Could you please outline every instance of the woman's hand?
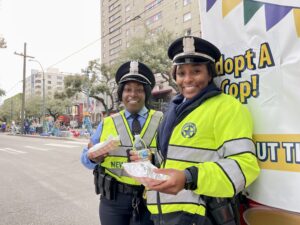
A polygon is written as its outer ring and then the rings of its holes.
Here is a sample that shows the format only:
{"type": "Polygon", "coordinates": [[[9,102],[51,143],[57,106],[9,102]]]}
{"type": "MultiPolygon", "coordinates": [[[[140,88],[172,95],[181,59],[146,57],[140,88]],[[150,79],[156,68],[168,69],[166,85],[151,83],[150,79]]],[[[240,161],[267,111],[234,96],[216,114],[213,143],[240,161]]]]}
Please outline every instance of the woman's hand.
{"type": "MultiPolygon", "coordinates": [[[[90,160],[95,163],[99,163],[102,162],[105,157],[108,156],[108,153],[104,153],[99,155],[97,155],[94,153],[88,152],[87,155],[90,160]]],[[[90,142],[88,145],[88,149],[90,149],[93,145],[94,144],[90,142]]]]}
{"type": "Polygon", "coordinates": [[[179,192],[183,189],[186,181],[186,177],[185,176],[184,171],[172,169],[155,169],[154,172],[157,173],[164,174],[170,177],[166,180],[162,182],[149,178],[143,178],[143,182],[142,182],[147,188],[151,190],[155,190],[163,193],[176,195],[179,192]]]}
{"type": "MultiPolygon", "coordinates": [[[[130,150],[129,153],[129,157],[131,162],[136,162],[145,160],[146,159],[142,158],[138,151],[130,150]]],[[[151,161],[152,157],[152,154],[150,150],[148,149],[143,150],[141,151],[147,151],[148,159],[149,160],[151,161]]],[[[144,152],[143,154],[145,154],[144,152]]]]}

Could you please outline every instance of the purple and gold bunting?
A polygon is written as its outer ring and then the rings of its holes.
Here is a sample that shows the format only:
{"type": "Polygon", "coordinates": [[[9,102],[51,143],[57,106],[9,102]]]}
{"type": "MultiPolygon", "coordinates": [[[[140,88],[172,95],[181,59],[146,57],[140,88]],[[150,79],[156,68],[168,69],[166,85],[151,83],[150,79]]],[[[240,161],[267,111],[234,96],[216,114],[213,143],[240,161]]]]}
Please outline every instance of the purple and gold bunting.
{"type": "Polygon", "coordinates": [[[222,3],[222,14],[223,18],[232,10],[242,1],[240,0],[223,0],[222,3]]]}
{"type": "Polygon", "coordinates": [[[295,25],[297,33],[297,36],[300,37],[300,10],[299,8],[295,8],[294,10],[293,8],[294,17],[295,25]]]}
{"type": "Polygon", "coordinates": [[[292,7],[277,5],[273,4],[265,3],[265,9],[266,27],[267,32],[270,29],[284,18],[292,9],[292,7]]]}
{"type": "Polygon", "coordinates": [[[206,6],[206,12],[208,12],[213,6],[216,2],[218,0],[207,0],[207,5],[206,3],[207,8],[206,6]]]}
{"type": "MultiPolygon", "coordinates": [[[[237,5],[243,1],[244,15],[244,25],[246,25],[254,16],[259,9],[263,6],[265,7],[266,30],[268,31],[274,26],[278,23],[292,10],[293,10],[295,24],[297,35],[300,38],[300,8],[279,5],[268,3],[263,1],[247,0],[222,0],[222,14],[223,18],[229,14],[237,5]]],[[[208,12],[215,4],[218,0],[206,0],[206,12],[208,12]]]]}

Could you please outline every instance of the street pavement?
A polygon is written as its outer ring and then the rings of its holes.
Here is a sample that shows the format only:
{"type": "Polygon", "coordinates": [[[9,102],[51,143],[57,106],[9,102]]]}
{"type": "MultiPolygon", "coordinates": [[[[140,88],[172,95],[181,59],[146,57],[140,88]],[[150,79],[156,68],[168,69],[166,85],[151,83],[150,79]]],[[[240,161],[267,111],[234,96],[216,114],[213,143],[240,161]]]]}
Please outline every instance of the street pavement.
{"type": "Polygon", "coordinates": [[[83,148],[88,143],[88,139],[56,138],[33,136],[14,136],[1,133],[0,136],[0,225],[99,225],[98,207],[99,203],[99,197],[94,193],[93,178],[92,171],[85,168],[80,162],[80,155],[83,148]]]}

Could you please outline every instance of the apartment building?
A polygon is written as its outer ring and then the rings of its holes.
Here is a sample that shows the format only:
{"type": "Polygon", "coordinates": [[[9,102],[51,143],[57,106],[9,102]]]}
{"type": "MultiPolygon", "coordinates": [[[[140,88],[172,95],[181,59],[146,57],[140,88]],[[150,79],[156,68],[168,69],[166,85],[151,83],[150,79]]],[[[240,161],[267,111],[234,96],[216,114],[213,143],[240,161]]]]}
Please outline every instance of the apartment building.
{"type": "Polygon", "coordinates": [[[101,9],[101,22],[102,50],[101,55],[102,63],[109,64],[113,64],[118,58],[121,51],[129,47],[131,38],[143,35],[147,27],[150,31],[149,35],[159,32],[161,29],[165,29],[171,32],[176,36],[188,35],[201,36],[200,25],[200,18],[198,0],[102,0],[101,9]]]}
{"type": "Polygon", "coordinates": [[[26,98],[33,96],[43,96],[43,76],[44,74],[45,82],[45,96],[48,97],[52,97],[57,90],[59,92],[64,90],[64,78],[69,75],[72,75],[68,73],[59,72],[59,70],[57,69],[52,68],[45,71],[44,72],[37,70],[32,69],[31,71],[31,75],[26,78],[26,90],[25,94],[26,98]]]}

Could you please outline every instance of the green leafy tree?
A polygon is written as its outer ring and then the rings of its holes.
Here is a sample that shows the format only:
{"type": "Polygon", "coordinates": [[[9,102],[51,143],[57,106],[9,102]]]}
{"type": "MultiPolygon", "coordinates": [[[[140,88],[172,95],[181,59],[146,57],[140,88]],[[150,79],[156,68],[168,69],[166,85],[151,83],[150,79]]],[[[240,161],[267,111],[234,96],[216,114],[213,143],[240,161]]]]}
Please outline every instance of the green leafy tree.
{"type": "Polygon", "coordinates": [[[0,107],[0,120],[5,121],[11,121],[13,120],[17,122],[20,122],[21,103],[22,101],[22,94],[18,94],[5,100],[1,106],[0,107]]]}
{"type": "Polygon", "coordinates": [[[41,96],[35,96],[28,98],[26,101],[25,109],[25,113],[26,117],[41,118],[43,116],[42,107],[42,100],[41,96]]]}
{"type": "Polygon", "coordinates": [[[174,39],[173,34],[166,30],[162,30],[153,35],[149,35],[149,30],[146,30],[144,36],[140,37],[133,38],[129,43],[130,47],[121,52],[119,61],[136,60],[140,61],[146,64],[151,68],[154,73],[160,73],[162,76],[169,84],[174,90],[178,91],[177,86],[170,73],[172,66],[172,61],[168,58],[167,54],[167,50],[170,44],[174,39]]]}

